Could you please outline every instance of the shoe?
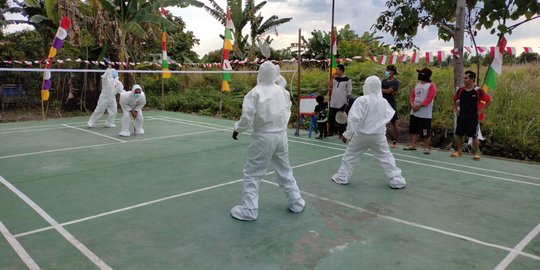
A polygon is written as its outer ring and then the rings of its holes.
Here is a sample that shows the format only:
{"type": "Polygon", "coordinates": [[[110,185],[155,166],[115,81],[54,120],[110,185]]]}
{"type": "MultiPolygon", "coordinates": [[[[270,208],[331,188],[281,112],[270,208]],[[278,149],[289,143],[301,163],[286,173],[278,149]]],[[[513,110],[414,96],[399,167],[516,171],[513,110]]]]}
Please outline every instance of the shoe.
{"type": "Polygon", "coordinates": [[[144,135],[144,129],[142,129],[140,130],[135,132],[136,135],[144,135]]]}
{"type": "Polygon", "coordinates": [[[410,146],[403,148],[403,150],[408,151],[416,151],[417,149],[410,146]]]}
{"type": "Polygon", "coordinates": [[[462,153],[457,151],[452,153],[451,152],[451,157],[461,157],[462,155],[462,153]]]}
{"type": "Polygon", "coordinates": [[[323,139],[323,137],[319,136],[317,137],[315,138],[317,139],[323,139]]]}
{"type": "Polygon", "coordinates": [[[93,128],[94,124],[89,122],[87,124],[88,129],[89,128],[93,128]]]}
{"type": "Polygon", "coordinates": [[[474,155],[473,159],[476,161],[479,161],[480,160],[480,156],[478,155],[474,155]]]}
{"type": "Polygon", "coordinates": [[[233,207],[230,211],[232,217],[238,220],[245,221],[252,221],[257,219],[257,210],[255,209],[247,209],[242,206],[242,205],[238,205],[233,207]]]}
{"type": "Polygon", "coordinates": [[[305,208],[305,202],[304,200],[300,198],[299,200],[294,203],[289,205],[288,208],[289,211],[293,213],[302,213],[305,208]]]}
{"type": "Polygon", "coordinates": [[[391,148],[395,148],[394,149],[398,147],[398,143],[397,145],[398,141],[394,140],[392,142],[391,148]]]}
{"type": "Polygon", "coordinates": [[[346,182],[338,181],[336,175],[333,175],[331,178],[332,181],[337,184],[342,185],[348,185],[349,183],[350,182],[346,182]]]}
{"type": "Polygon", "coordinates": [[[128,132],[121,131],[119,134],[119,136],[125,137],[129,137],[130,135],[130,133],[128,132]]]}
{"type": "Polygon", "coordinates": [[[396,176],[392,177],[389,183],[389,187],[393,189],[401,189],[406,187],[406,183],[405,179],[401,176],[396,176]]]}
{"type": "Polygon", "coordinates": [[[114,123],[112,124],[105,124],[105,127],[108,128],[115,128],[116,126],[114,123]]]}
{"type": "Polygon", "coordinates": [[[424,149],[423,154],[430,154],[430,150],[428,149],[424,149]]]}

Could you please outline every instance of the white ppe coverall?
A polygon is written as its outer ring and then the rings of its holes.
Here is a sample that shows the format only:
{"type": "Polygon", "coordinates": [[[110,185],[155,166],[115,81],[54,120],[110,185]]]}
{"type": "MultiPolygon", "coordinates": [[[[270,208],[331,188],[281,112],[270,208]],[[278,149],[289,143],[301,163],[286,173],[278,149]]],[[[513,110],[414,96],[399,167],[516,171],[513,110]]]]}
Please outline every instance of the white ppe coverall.
{"type": "Polygon", "coordinates": [[[242,133],[251,127],[253,128],[252,139],[248,149],[247,159],[243,171],[243,189],[242,204],[231,208],[231,215],[235,218],[241,220],[256,220],[258,215],[258,191],[260,182],[267,170],[268,161],[272,162],[279,181],[279,185],[284,192],[287,200],[289,210],[294,213],[302,212],[306,203],[302,198],[289,162],[288,151],[287,127],[290,116],[291,101],[289,92],[274,83],[277,75],[277,71],[274,65],[267,61],[260,65],[257,80],[257,84],[244,98],[242,108],[242,115],[239,121],[234,124],[235,132],[242,133]]]}
{"type": "Polygon", "coordinates": [[[383,168],[385,173],[390,180],[389,187],[398,189],[405,187],[406,183],[401,174],[401,170],[396,167],[395,160],[389,149],[385,134],[386,132],[386,125],[392,118],[395,112],[393,109],[382,95],[381,82],[379,78],[375,76],[371,76],[367,78],[363,87],[363,96],[355,100],[348,114],[347,129],[342,135],[350,141],[342,160],[341,165],[336,174],[333,175],[331,180],[339,184],[348,184],[357,163],[360,157],[366,150],[371,149],[375,157],[383,168]]]}
{"type": "Polygon", "coordinates": [[[106,122],[105,127],[113,128],[117,126],[114,123],[115,118],[117,113],[117,108],[116,95],[124,91],[122,83],[118,79],[116,69],[108,68],[102,76],[102,86],[101,93],[99,97],[97,105],[92,115],[87,124],[88,128],[92,128],[97,120],[101,117],[107,109],[108,117],[106,122]],[[117,76],[113,76],[114,73],[117,76]]]}
{"type": "Polygon", "coordinates": [[[120,104],[123,112],[122,121],[121,120],[122,127],[119,136],[123,136],[126,137],[130,136],[130,124],[132,116],[131,111],[137,111],[137,116],[135,120],[135,134],[140,135],[144,134],[143,123],[144,118],[143,117],[142,109],[146,103],[145,95],[140,86],[136,84],[133,86],[132,91],[128,91],[121,93],[120,98],[120,104]],[[140,96],[137,98],[134,93],[135,89],[141,89],[140,96]]]}

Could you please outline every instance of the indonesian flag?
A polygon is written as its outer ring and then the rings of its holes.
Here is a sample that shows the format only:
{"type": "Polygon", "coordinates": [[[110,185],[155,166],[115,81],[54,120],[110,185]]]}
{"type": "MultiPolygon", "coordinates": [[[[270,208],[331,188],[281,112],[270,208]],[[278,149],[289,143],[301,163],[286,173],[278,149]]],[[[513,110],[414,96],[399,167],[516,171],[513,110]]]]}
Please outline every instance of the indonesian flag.
{"type": "Polygon", "coordinates": [[[414,52],[411,59],[411,63],[419,63],[419,58],[420,58],[419,54],[415,53],[414,52]]]}
{"type": "Polygon", "coordinates": [[[459,48],[455,48],[451,50],[452,56],[453,54],[455,58],[459,58],[460,56],[460,52],[459,48]]]}
{"type": "Polygon", "coordinates": [[[399,60],[397,61],[404,63],[407,61],[408,56],[406,54],[402,54],[399,58],[399,60]]]}
{"type": "Polygon", "coordinates": [[[508,55],[513,56],[517,55],[516,54],[516,50],[515,47],[506,47],[506,51],[508,55]]]}
{"type": "Polygon", "coordinates": [[[443,62],[445,58],[445,54],[444,51],[438,51],[437,54],[437,61],[439,62],[443,62]]]}
{"type": "Polygon", "coordinates": [[[524,47],[524,52],[528,53],[532,53],[533,52],[532,47],[524,47]]]}
{"type": "Polygon", "coordinates": [[[504,36],[500,40],[497,49],[498,50],[494,50],[494,55],[493,60],[486,74],[482,88],[486,91],[489,89],[497,90],[497,75],[500,75],[502,72],[503,57],[507,41],[504,36]]]}
{"type": "Polygon", "coordinates": [[[373,62],[377,61],[376,56],[371,56],[370,58],[373,62]]]}
{"type": "Polygon", "coordinates": [[[389,58],[389,64],[393,65],[397,63],[398,56],[397,55],[391,54],[389,58]]]}
{"type": "Polygon", "coordinates": [[[433,53],[431,52],[426,52],[425,55],[425,59],[427,64],[430,64],[433,58],[433,53]]]}
{"type": "Polygon", "coordinates": [[[481,54],[487,51],[487,47],[476,47],[476,50],[479,51],[477,52],[481,54]]]}
{"type": "MultiPolygon", "coordinates": [[[[490,56],[492,58],[496,57],[495,56],[496,47],[490,47],[489,57],[490,56]]],[[[503,48],[503,52],[505,49],[506,48],[503,48]]]]}
{"type": "Polygon", "coordinates": [[[381,55],[379,58],[378,63],[382,65],[385,65],[387,60],[387,56],[385,55],[381,55]]]}

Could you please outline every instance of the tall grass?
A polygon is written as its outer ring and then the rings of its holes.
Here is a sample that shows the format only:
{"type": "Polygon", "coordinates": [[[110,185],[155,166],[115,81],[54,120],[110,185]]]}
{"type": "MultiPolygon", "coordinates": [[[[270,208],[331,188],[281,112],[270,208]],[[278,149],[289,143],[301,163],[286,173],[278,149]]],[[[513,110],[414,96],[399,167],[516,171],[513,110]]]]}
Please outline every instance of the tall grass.
{"type": "MultiPolygon", "coordinates": [[[[504,66],[502,75],[498,76],[498,89],[489,93],[493,98],[493,103],[486,111],[487,118],[482,124],[483,135],[487,140],[482,143],[482,151],[487,154],[525,160],[540,161],[540,63],[522,65],[504,66]]],[[[221,74],[190,74],[188,75],[174,76],[165,82],[165,98],[164,105],[166,110],[178,111],[208,115],[217,115],[219,110],[221,74]]],[[[451,67],[431,67],[433,74],[431,79],[437,86],[437,94],[435,99],[432,123],[435,131],[440,133],[453,131],[453,122],[452,99],[454,91],[453,84],[453,71],[451,67]]],[[[232,74],[231,92],[223,93],[222,117],[236,120],[240,116],[243,96],[256,84],[256,74],[232,74]]],[[[410,112],[409,99],[411,90],[417,81],[417,70],[423,65],[397,64],[401,85],[396,97],[399,118],[408,122],[410,112]]],[[[301,69],[300,95],[314,94],[319,95],[326,95],[328,86],[328,71],[316,66],[301,69]]],[[[384,77],[385,66],[369,62],[354,62],[346,65],[346,75],[352,79],[353,87],[353,96],[357,97],[362,94],[363,83],[368,76],[374,75],[384,77]]],[[[151,107],[161,108],[161,78],[156,74],[142,77],[151,107]]],[[[296,78],[297,74],[285,73],[290,92],[295,98],[298,94],[296,78]]],[[[295,65],[283,65],[282,70],[295,70],[295,65]]],[[[480,78],[485,77],[485,67],[479,74],[480,78]]],[[[296,101],[293,101],[293,112],[297,109],[296,101]]],[[[294,113],[291,122],[297,119],[294,113]]],[[[255,67],[246,67],[247,70],[255,67]]],[[[469,68],[474,71],[476,67],[469,68]]]]}

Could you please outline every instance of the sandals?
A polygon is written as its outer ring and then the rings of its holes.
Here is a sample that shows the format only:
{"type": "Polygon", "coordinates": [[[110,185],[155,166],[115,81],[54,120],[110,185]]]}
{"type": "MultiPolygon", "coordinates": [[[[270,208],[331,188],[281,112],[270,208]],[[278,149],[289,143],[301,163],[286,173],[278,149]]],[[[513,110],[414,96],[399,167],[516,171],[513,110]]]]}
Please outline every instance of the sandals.
{"type": "Polygon", "coordinates": [[[403,150],[408,151],[415,151],[418,149],[409,146],[404,148],[403,149],[403,150]]]}

